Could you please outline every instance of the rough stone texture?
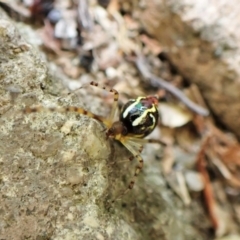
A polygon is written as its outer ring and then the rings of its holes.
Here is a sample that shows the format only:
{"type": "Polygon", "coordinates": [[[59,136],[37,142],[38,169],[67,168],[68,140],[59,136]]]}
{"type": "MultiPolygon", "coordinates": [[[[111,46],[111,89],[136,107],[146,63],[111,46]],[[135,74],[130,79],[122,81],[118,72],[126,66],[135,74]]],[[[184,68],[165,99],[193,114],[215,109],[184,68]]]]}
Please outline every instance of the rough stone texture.
{"type": "MultiPolygon", "coordinates": [[[[154,160],[153,149],[150,145],[145,153],[146,165],[135,186],[133,191],[124,197],[125,208],[118,202],[110,209],[106,207],[108,200],[125,188],[134,170],[134,165],[129,163],[110,164],[116,161],[126,159],[129,154],[126,149],[105,139],[102,125],[96,121],[83,116],[45,112],[27,115],[22,115],[21,108],[34,104],[69,106],[67,105],[80,105],[87,99],[78,99],[71,96],[55,96],[62,91],[61,85],[48,75],[47,65],[42,59],[38,51],[22,39],[12,22],[2,18],[0,22],[0,167],[0,239],[14,240],[33,239],[62,239],[66,240],[83,239],[110,239],[114,240],[161,239],[179,240],[206,239],[205,233],[208,226],[205,214],[196,202],[186,209],[181,200],[171,192],[161,175],[160,163],[154,160]],[[13,104],[8,90],[14,94],[17,88],[21,92],[13,104]],[[125,186],[120,179],[126,175],[125,186]]],[[[97,97],[86,103],[86,109],[99,105],[100,101],[97,97]]]]}
{"type": "Polygon", "coordinates": [[[147,31],[158,39],[167,52],[170,59],[174,65],[178,68],[182,75],[199,86],[207,103],[219,120],[223,123],[240,138],[240,70],[239,66],[240,62],[240,35],[239,31],[240,21],[239,15],[240,5],[238,0],[227,1],[229,0],[214,1],[202,0],[204,1],[186,0],[145,0],[141,2],[142,9],[137,8],[135,13],[139,18],[147,31]]]}

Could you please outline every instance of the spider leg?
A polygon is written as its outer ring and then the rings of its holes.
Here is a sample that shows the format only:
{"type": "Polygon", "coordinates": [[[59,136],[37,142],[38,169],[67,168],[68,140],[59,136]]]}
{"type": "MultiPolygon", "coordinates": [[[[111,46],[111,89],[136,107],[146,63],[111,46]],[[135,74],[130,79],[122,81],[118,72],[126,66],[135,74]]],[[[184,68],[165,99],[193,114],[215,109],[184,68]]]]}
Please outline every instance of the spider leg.
{"type": "Polygon", "coordinates": [[[133,137],[128,137],[128,141],[130,141],[144,145],[144,144],[149,143],[154,143],[159,144],[163,146],[167,146],[168,144],[164,141],[160,139],[145,139],[133,137]]]}
{"type": "Polygon", "coordinates": [[[134,184],[136,179],[143,167],[143,159],[140,154],[141,154],[142,150],[143,150],[143,146],[141,145],[140,147],[136,148],[132,143],[127,140],[126,142],[123,142],[124,145],[133,155],[132,159],[134,159],[134,158],[138,160],[138,165],[136,167],[133,179],[130,182],[128,186],[128,188],[129,190],[133,188],[134,184]]]}
{"type": "Polygon", "coordinates": [[[108,119],[109,119],[109,121],[107,125],[107,127],[111,127],[111,126],[114,121],[115,116],[117,115],[118,109],[118,101],[119,95],[118,91],[112,88],[109,88],[105,86],[98,86],[100,85],[96,82],[93,81],[89,84],[92,86],[101,88],[109,92],[114,94],[114,99],[110,115],[108,119]]]}
{"type": "MultiPolygon", "coordinates": [[[[141,153],[143,149],[143,145],[140,143],[139,143],[132,141],[128,141],[127,145],[128,144],[131,148],[131,149],[135,149],[134,151],[139,152],[139,154],[141,153]]],[[[132,155],[132,156],[127,159],[128,160],[123,160],[115,162],[112,162],[112,165],[118,163],[123,163],[131,161],[135,160],[134,159],[134,155],[132,155]]],[[[131,151],[128,149],[131,153],[132,151],[131,151]]],[[[126,146],[125,143],[124,146],[126,146]]]]}
{"type": "Polygon", "coordinates": [[[140,144],[132,141],[129,141],[127,137],[127,139],[123,141],[121,141],[124,146],[132,153],[132,157],[129,158],[129,159],[131,162],[134,158],[138,160],[138,164],[136,167],[134,175],[128,186],[128,188],[122,193],[115,198],[112,202],[113,203],[118,200],[122,198],[122,196],[126,194],[128,191],[132,189],[135,183],[136,179],[143,167],[143,159],[140,155],[143,149],[143,145],[140,144]]]}
{"type": "Polygon", "coordinates": [[[147,143],[156,143],[165,146],[168,144],[162,140],[158,139],[142,139],[134,137],[129,137],[129,136],[122,139],[121,138],[121,142],[132,154],[132,156],[127,160],[132,161],[134,158],[138,160],[138,164],[136,167],[134,175],[128,186],[128,188],[122,193],[115,198],[112,202],[113,203],[116,201],[121,199],[123,195],[124,195],[130,190],[133,188],[136,181],[136,179],[143,167],[143,159],[141,155],[140,155],[143,149],[143,145],[147,143]]]}
{"type": "Polygon", "coordinates": [[[65,107],[51,107],[38,106],[34,107],[27,107],[22,110],[23,113],[26,114],[34,113],[38,112],[47,111],[54,112],[58,112],[63,113],[72,112],[88,116],[88,117],[93,118],[99,121],[104,123],[105,124],[108,120],[101,116],[97,115],[85,110],[85,109],[73,106],[65,107]]]}

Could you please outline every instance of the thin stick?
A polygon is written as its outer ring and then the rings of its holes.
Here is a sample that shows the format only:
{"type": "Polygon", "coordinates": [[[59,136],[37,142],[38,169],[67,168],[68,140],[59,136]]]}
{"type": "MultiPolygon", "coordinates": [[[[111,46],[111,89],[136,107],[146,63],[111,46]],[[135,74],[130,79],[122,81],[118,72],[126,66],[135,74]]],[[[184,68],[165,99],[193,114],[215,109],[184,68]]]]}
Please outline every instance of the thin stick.
{"type": "Polygon", "coordinates": [[[172,94],[185,104],[188,108],[198,114],[204,116],[208,116],[210,112],[206,109],[191,101],[182,91],[175,87],[174,86],[163,79],[154,75],[155,74],[151,74],[148,68],[148,65],[145,59],[142,55],[138,55],[136,58],[135,63],[137,67],[145,79],[149,80],[153,86],[158,87],[160,87],[166,90],[172,94]]]}

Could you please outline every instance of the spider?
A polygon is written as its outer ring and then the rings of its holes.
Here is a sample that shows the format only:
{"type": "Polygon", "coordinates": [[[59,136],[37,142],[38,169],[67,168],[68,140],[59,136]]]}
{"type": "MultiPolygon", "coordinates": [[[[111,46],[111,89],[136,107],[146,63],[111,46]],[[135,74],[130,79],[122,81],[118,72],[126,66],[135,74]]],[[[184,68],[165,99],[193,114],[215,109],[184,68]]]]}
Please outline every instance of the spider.
{"type": "Polygon", "coordinates": [[[136,179],[143,167],[143,159],[141,155],[142,150],[145,143],[157,143],[162,145],[166,145],[165,141],[154,139],[143,139],[148,135],[154,130],[158,123],[159,115],[157,107],[158,103],[158,99],[156,96],[138,97],[138,98],[129,100],[122,108],[119,115],[119,120],[114,121],[115,116],[118,111],[118,102],[119,94],[117,90],[103,86],[101,88],[98,83],[92,81],[89,85],[103,89],[111,93],[113,93],[114,97],[113,105],[110,114],[110,116],[106,118],[92,113],[82,108],[77,107],[73,106],[58,108],[47,108],[42,106],[34,107],[26,107],[23,111],[25,114],[37,112],[45,110],[62,112],[73,112],[85,115],[98,121],[103,123],[106,128],[106,134],[107,138],[115,139],[121,142],[132,154],[132,155],[129,159],[131,162],[134,158],[138,160],[138,164],[136,167],[134,175],[127,188],[123,195],[127,192],[132,189],[135,183],[136,179]]]}

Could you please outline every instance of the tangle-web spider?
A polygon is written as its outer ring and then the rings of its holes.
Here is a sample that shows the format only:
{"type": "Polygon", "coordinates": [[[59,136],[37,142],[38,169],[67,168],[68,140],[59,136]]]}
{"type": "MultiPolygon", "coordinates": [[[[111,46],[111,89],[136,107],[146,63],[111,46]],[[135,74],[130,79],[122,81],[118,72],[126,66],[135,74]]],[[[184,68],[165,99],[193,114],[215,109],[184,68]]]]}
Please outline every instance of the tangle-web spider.
{"type": "MultiPolygon", "coordinates": [[[[143,139],[148,135],[154,130],[157,125],[159,116],[157,107],[158,103],[158,100],[156,96],[138,97],[138,98],[129,100],[123,107],[121,111],[120,110],[119,120],[115,121],[114,122],[114,118],[117,112],[118,108],[118,100],[119,96],[118,92],[114,89],[103,86],[99,88],[101,88],[109,92],[114,94],[114,100],[110,116],[106,118],[92,113],[82,108],[77,107],[73,106],[57,108],[47,108],[42,106],[36,107],[27,107],[22,111],[25,113],[30,113],[39,112],[44,110],[48,110],[54,112],[73,112],[85,115],[91,118],[93,118],[101,122],[105,125],[106,129],[106,136],[109,138],[115,139],[119,141],[132,153],[132,157],[128,158],[131,162],[134,158],[138,160],[138,164],[135,170],[134,176],[130,182],[127,189],[122,195],[124,195],[128,190],[132,189],[135,183],[136,178],[143,167],[143,158],[141,157],[141,153],[143,149],[143,145],[146,143],[157,143],[162,145],[166,145],[162,140],[152,139],[143,139]]],[[[97,82],[92,82],[89,84],[95,87],[99,87],[97,82]]]]}

